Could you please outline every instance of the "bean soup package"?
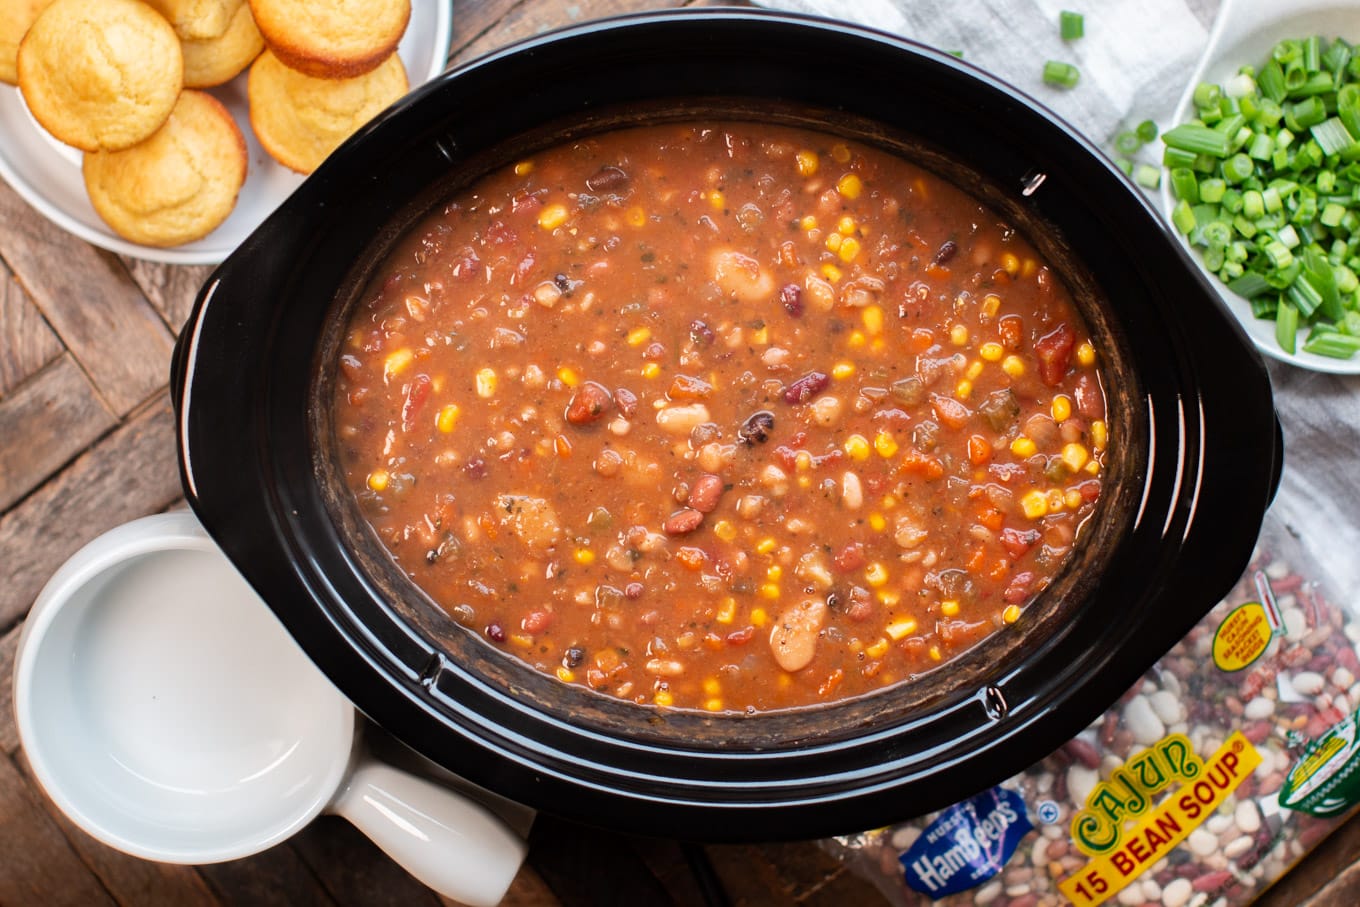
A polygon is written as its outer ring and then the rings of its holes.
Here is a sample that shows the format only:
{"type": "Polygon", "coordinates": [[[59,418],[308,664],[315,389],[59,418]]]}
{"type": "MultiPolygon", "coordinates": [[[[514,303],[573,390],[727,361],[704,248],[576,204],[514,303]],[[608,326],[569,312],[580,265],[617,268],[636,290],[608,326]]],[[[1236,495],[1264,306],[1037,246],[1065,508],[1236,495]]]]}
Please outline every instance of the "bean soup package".
{"type": "Polygon", "coordinates": [[[1360,658],[1360,613],[1346,570],[1353,554],[1338,562],[1326,557],[1329,528],[1308,517],[1306,502],[1277,501],[1266,520],[1250,566],[1229,594],[1102,717],[1038,765],[971,799],[912,821],[867,833],[830,839],[823,844],[877,884],[893,903],[1036,907],[1071,903],[1086,907],[1103,903],[1203,907],[1244,903],[1261,893],[1343,821],[1360,798],[1360,658]]]}

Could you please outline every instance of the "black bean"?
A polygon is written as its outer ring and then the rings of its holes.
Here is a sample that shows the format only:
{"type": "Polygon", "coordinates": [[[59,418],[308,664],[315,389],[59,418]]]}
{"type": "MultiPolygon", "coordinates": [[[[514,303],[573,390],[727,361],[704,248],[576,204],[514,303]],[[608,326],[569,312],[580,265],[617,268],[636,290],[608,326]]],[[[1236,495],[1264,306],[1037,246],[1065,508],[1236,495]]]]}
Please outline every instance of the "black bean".
{"type": "Polygon", "coordinates": [[[567,649],[565,655],[565,663],[568,668],[575,668],[582,664],[585,658],[586,654],[585,650],[578,646],[574,646],[567,649]]]}
{"type": "Polygon", "coordinates": [[[939,247],[932,261],[937,265],[941,265],[947,262],[954,257],[958,250],[957,244],[952,241],[946,241],[939,247]]]}
{"type": "Polygon", "coordinates": [[[748,444],[767,442],[775,424],[774,414],[766,410],[761,410],[753,414],[746,419],[738,430],[738,439],[748,444]]]}

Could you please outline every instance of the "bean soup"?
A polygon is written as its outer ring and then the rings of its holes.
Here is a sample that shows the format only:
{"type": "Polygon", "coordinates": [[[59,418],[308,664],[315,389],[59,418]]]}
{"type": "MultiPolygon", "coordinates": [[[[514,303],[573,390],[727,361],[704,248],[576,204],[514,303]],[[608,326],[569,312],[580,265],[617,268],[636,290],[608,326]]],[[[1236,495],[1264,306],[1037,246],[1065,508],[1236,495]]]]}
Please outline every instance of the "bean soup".
{"type": "Polygon", "coordinates": [[[993,633],[1017,632],[1026,607],[1061,571],[1097,503],[1109,444],[1098,352],[1065,284],[1012,224],[948,181],[887,151],[816,132],[749,122],[689,122],[613,131],[549,149],[489,175],[430,213],[399,242],[362,294],[344,338],[334,397],[337,461],[367,520],[404,572],[458,622],[500,650],[564,681],[641,704],[719,712],[753,712],[818,704],[873,692],[940,668],[993,633]]]}

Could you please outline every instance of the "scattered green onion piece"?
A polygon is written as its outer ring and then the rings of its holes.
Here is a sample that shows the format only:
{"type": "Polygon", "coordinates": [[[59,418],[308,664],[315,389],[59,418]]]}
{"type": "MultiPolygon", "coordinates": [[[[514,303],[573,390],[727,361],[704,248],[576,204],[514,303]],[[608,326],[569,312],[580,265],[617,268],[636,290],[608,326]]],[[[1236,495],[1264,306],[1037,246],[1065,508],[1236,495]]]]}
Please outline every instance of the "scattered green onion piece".
{"type": "Polygon", "coordinates": [[[1230,183],[1239,183],[1251,176],[1254,171],[1254,162],[1245,154],[1238,153],[1222,163],[1223,178],[1230,183]]]}
{"type": "MultiPolygon", "coordinates": [[[[1286,98],[1286,90],[1283,70],[1277,61],[1272,60],[1262,68],[1256,79],[1257,85],[1263,96],[1278,104],[1286,98]]],[[[1198,96],[1198,86],[1195,94],[1198,96]]]]}
{"type": "Polygon", "coordinates": [[[1059,13],[1060,36],[1064,40],[1075,40],[1084,37],[1084,17],[1080,13],[1064,10],[1059,13]]]}
{"type": "Polygon", "coordinates": [[[1188,235],[1195,228],[1196,224],[1192,207],[1188,201],[1180,200],[1173,210],[1172,215],[1173,226],[1183,235],[1188,235]]]}
{"type": "Polygon", "coordinates": [[[1163,150],[1162,165],[1168,168],[1184,167],[1194,169],[1198,156],[1193,152],[1168,146],[1163,150]]]}
{"type": "Polygon", "coordinates": [[[1154,141],[1158,135],[1158,128],[1155,122],[1149,119],[1141,122],[1135,127],[1135,133],[1140,142],[1147,143],[1154,141]]]}
{"type": "Polygon", "coordinates": [[[1079,69],[1075,65],[1065,62],[1049,60],[1044,63],[1042,74],[1043,80],[1046,84],[1067,89],[1071,89],[1078,83],[1080,75],[1079,69]]]}
{"type": "Polygon", "coordinates": [[[1154,165],[1140,162],[1135,165],[1133,177],[1137,184],[1148,189],[1155,189],[1160,186],[1161,178],[1161,170],[1154,165]]]}
{"type": "MultiPolygon", "coordinates": [[[[1220,204],[1226,196],[1227,189],[1225,180],[1218,178],[1207,178],[1199,182],[1197,189],[1201,201],[1211,204],[1220,204]]],[[[1174,181],[1175,170],[1172,174],[1174,181]]]]}
{"type": "Polygon", "coordinates": [[[1115,159],[1115,164],[1125,176],[1133,177],[1134,163],[1130,158],[1121,156],[1115,159]]]}
{"type": "Polygon", "coordinates": [[[1195,87],[1193,98],[1195,106],[1202,109],[1210,107],[1216,107],[1221,94],[1220,86],[1210,83],[1201,83],[1195,87]]]}
{"type": "Polygon", "coordinates": [[[1174,196],[1179,199],[1183,199],[1192,204],[1197,204],[1201,201],[1200,190],[1200,185],[1193,171],[1187,168],[1174,168],[1170,172],[1171,185],[1174,196]]]}
{"type": "Polygon", "coordinates": [[[1125,155],[1131,155],[1137,152],[1144,143],[1137,134],[1131,131],[1125,131],[1118,134],[1115,140],[1115,144],[1116,150],[1125,155]]]}

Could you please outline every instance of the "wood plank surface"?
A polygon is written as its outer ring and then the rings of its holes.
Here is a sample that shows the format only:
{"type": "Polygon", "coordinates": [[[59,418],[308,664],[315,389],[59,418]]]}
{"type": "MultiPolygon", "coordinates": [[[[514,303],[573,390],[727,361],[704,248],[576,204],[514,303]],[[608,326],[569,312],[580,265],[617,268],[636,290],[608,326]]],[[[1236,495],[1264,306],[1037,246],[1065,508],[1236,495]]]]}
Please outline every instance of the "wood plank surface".
{"type": "Polygon", "coordinates": [[[0,400],[24,380],[63,352],[64,347],[32,303],[11,271],[0,263],[0,400]]]}
{"type": "Polygon", "coordinates": [[[173,333],[178,334],[187,319],[198,292],[203,287],[214,270],[214,266],[176,266],[123,256],[121,260],[132,279],[173,333]]]}
{"type": "Polygon", "coordinates": [[[9,757],[0,757],[0,856],[0,905],[42,905],[46,907],[98,907],[115,903],[96,877],[82,862],[61,830],[52,820],[42,804],[42,794],[35,790],[9,757]]]}
{"type": "Polygon", "coordinates": [[[15,626],[0,637],[0,752],[7,756],[12,754],[19,748],[20,744],[13,707],[13,681],[15,657],[23,625],[22,623],[15,626]]]}
{"type": "Polygon", "coordinates": [[[69,353],[65,352],[0,402],[0,438],[23,439],[0,447],[0,511],[8,508],[115,425],[116,419],[102,404],[96,391],[69,353]]]}
{"type": "Polygon", "coordinates": [[[172,413],[168,399],[163,395],[65,468],[62,472],[0,518],[0,564],[6,565],[7,581],[0,585],[0,628],[8,628],[26,612],[44,583],[63,561],[99,533],[137,517],[162,510],[181,495],[172,413]]]}
{"type": "Polygon", "coordinates": [[[124,416],[164,385],[172,340],[168,328],[115,257],[68,234],[27,206],[12,189],[0,182],[0,220],[6,227],[0,234],[0,254],[66,347],[90,376],[113,412],[124,416]]]}

